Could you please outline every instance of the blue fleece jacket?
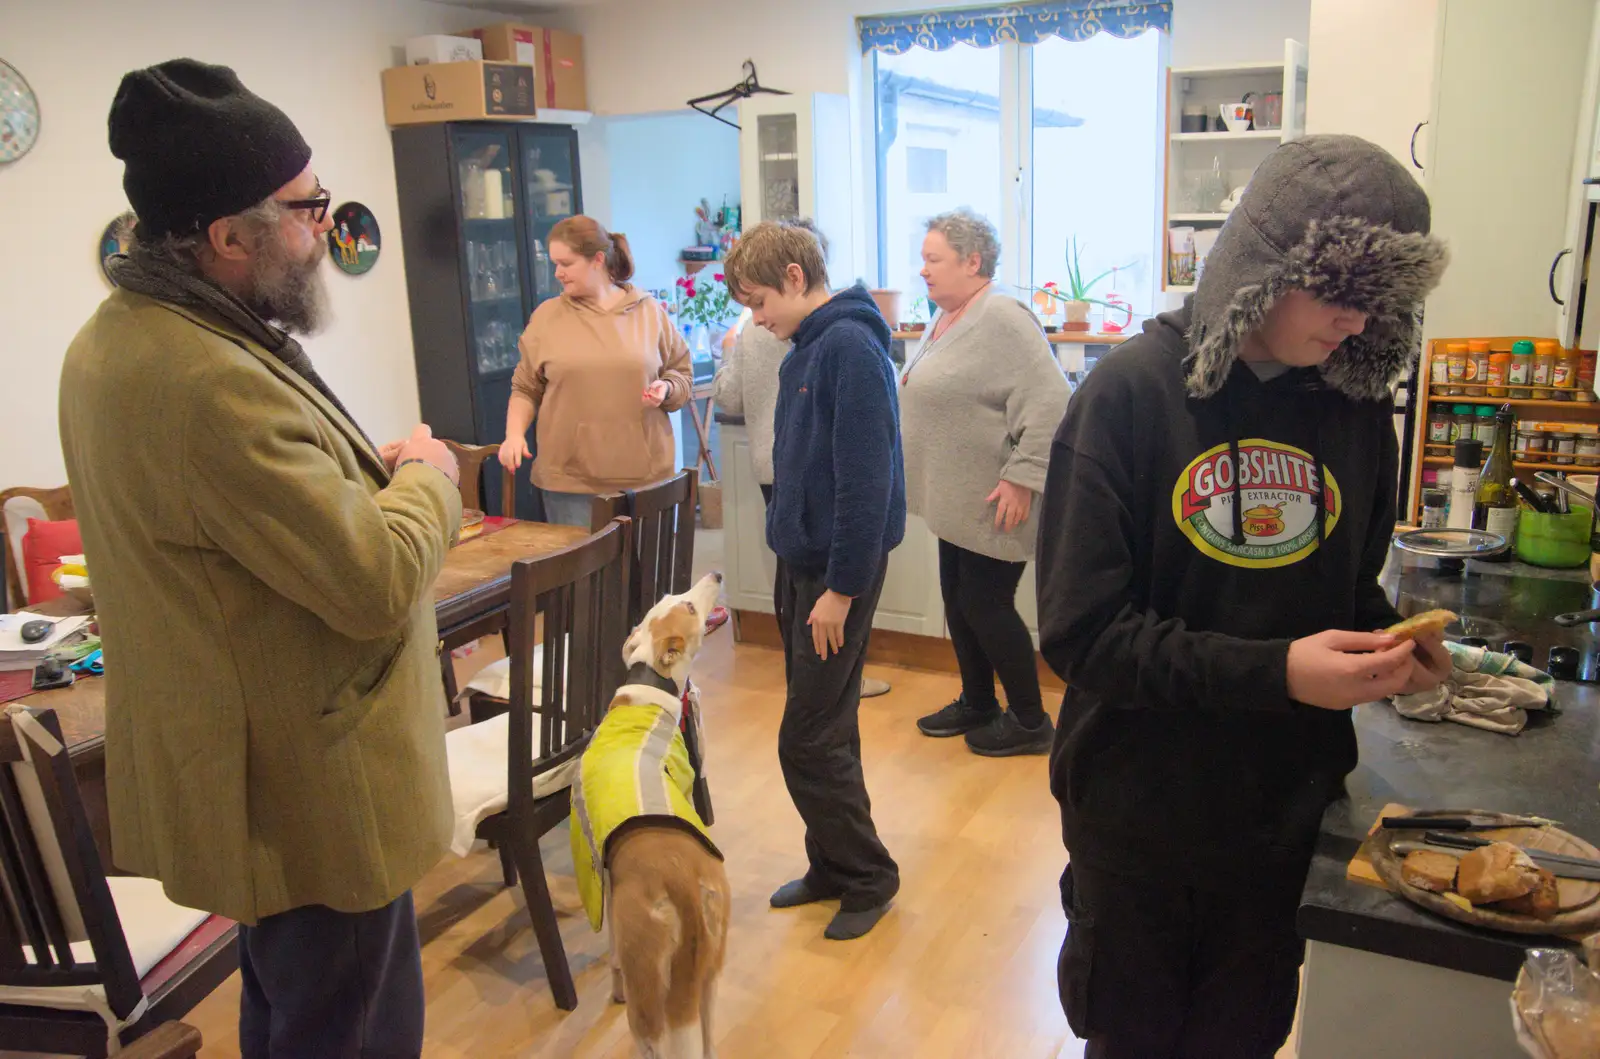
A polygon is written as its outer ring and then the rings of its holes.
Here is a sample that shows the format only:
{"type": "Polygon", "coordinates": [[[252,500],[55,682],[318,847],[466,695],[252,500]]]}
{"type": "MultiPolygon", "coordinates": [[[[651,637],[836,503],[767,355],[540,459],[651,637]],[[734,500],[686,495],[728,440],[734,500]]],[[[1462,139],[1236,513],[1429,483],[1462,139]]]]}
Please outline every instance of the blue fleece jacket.
{"type": "Polygon", "coordinates": [[[772,501],[767,510],[767,540],[774,553],[795,568],[823,576],[826,587],[853,598],[867,591],[884,557],[904,539],[906,507],[894,369],[888,355],[890,329],[866,289],[859,284],[835,295],[803,321],[793,337],[793,348],[781,363],[774,429],[774,477],[772,501]]]}

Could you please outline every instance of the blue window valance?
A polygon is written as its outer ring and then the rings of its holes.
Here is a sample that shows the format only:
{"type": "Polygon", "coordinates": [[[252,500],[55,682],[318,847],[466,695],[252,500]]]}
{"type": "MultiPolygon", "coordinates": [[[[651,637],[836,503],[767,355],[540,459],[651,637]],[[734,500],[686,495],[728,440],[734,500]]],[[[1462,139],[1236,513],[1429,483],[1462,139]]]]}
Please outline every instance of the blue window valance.
{"type": "Polygon", "coordinates": [[[916,47],[939,52],[959,43],[987,49],[1003,42],[1038,43],[1054,35],[1070,41],[1086,40],[1102,32],[1121,38],[1134,37],[1149,29],[1169,30],[1172,7],[1170,2],[1138,3],[1127,0],[1044,0],[1040,2],[857,19],[863,50],[899,54],[916,47]]]}

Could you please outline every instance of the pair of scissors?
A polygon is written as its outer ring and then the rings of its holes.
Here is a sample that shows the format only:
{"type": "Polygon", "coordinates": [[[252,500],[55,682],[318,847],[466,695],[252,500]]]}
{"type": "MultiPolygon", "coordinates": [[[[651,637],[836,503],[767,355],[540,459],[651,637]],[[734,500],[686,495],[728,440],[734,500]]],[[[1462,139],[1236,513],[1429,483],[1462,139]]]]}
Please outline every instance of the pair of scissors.
{"type": "Polygon", "coordinates": [[[70,668],[76,673],[99,676],[103,674],[102,649],[96,649],[83,658],[72,664],[70,668]]]}

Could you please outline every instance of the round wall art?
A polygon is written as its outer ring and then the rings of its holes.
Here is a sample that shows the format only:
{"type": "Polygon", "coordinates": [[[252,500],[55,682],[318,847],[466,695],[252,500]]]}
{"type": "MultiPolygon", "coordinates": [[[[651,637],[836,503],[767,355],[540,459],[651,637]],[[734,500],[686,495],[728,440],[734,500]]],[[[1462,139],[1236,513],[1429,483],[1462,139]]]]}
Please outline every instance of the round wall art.
{"type": "Polygon", "coordinates": [[[27,154],[37,141],[40,127],[40,115],[37,97],[22,75],[5,61],[0,60],[0,163],[12,162],[27,154]]]}
{"type": "Polygon", "coordinates": [[[112,285],[116,285],[107,268],[111,256],[126,252],[130,244],[132,230],[136,221],[135,214],[129,209],[108,224],[101,236],[99,247],[99,257],[103,274],[112,285]]]}
{"type": "Polygon", "coordinates": [[[381,248],[381,236],[379,227],[370,210],[359,202],[348,202],[335,209],[332,218],[334,226],[327,236],[331,255],[336,265],[347,274],[360,275],[370,270],[378,259],[381,248]]]}

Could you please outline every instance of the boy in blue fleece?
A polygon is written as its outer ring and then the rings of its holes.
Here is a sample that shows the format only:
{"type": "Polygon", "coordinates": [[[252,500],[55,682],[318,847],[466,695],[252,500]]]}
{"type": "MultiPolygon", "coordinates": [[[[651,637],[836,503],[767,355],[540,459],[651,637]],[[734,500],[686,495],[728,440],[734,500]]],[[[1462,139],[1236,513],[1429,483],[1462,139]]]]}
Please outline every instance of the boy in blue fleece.
{"type": "Polygon", "coordinates": [[[751,309],[754,322],[794,345],[780,366],[773,443],[774,483],[767,515],[767,539],[778,560],[774,600],[786,655],[787,699],[777,747],[786,784],[806,828],[807,874],[777,889],[770,902],[777,909],[838,898],[841,908],[824,933],[834,941],[861,937],[883,917],[899,887],[898,868],[874,829],[861,761],[858,716],[862,672],[874,613],[883,586],[888,554],[903,539],[906,508],[893,367],[888,355],[890,330],[869,294],[859,285],[831,295],[820,239],[807,222],[765,222],[743,235],[723,264],[730,295],[751,309]]]}

